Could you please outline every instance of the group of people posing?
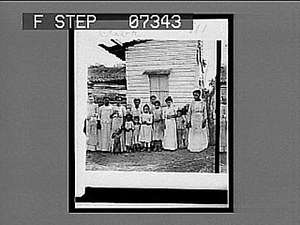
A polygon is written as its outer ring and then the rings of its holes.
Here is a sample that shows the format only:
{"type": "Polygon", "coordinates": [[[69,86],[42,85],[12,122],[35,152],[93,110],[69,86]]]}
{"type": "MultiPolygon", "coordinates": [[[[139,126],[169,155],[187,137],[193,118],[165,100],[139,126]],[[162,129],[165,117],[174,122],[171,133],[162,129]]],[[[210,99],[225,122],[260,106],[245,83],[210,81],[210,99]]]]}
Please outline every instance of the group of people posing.
{"type": "Polygon", "coordinates": [[[104,97],[104,105],[98,107],[95,103],[91,111],[92,112],[86,121],[85,132],[88,138],[87,143],[91,150],[97,150],[109,152],[116,154],[124,152],[128,152],[174,150],[181,148],[186,148],[193,152],[199,152],[207,148],[208,144],[208,131],[206,107],[205,101],[201,97],[201,91],[196,89],[193,93],[194,100],[186,107],[179,109],[174,106],[172,97],[170,96],[165,99],[166,106],[162,107],[161,103],[155,95],[150,96],[150,103],[142,104],[139,98],[134,98],[132,107],[128,106],[126,107],[121,104],[121,98],[117,96],[117,101],[116,105],[111,105],[108,97],[104,97]]]}

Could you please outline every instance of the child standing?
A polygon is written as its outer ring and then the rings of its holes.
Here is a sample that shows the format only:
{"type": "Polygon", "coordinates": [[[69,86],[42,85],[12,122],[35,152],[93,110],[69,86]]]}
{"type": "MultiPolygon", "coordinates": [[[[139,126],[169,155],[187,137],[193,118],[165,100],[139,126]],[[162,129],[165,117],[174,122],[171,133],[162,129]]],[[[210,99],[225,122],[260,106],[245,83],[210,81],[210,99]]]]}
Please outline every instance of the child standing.
{"type": "Polygon", "coordinates": [[[150,108],[148,104],[145,104],[143,107],[143,112],[141,116],[141,123],[140,138],[140,142],[141,142],[143,146],[143,150],[148,150],[146,151],[150,152],[150,144],[152,136],[152,128],[153,116],[154,115],[150,114],[150,108]]]}
{"type": "Polygon", "coordinates": [[[159,100],[157,100],[154,102],[154,106],[155,106],[152,112],[153,114],[153,135],[152,139],[153,143],[153,150],[156,151],[161,151],[162,149],[162,143],[164,132],[164,124],[163,111],[161,107],[161,104],[159,100]]]}
{"type": "Polygon", "coordinates": [[[140,151],[140,143],[139,139],[140,131],[141,124],[140,123],[140,118],[138,117],[134,117],[134,124],[133,139],[133,151],[140,151]]]}
{"type": "Polygon", "coordinates": [[[134,124],[132,120],[132,116],[131,114],[127,114],[126,117],[125,126],[124,124],[125,134],[125,144],[126,150],[127,152],[131,152],[132,148],[133,133],[134,129],[134,124]]]}
{"type": "Polygon", "coordinates": [[[177,110],[176,124],[177,132],[178,147],[180,148],[184,148],[186,146],[185,139],[186,120],[183,114],[182,110],[177,110]]]}
{"type": "Polygon", "coordinates": [[[111,150],[112,154],[120,154],[122,151],[121,141],[122,133],[122,129],[118,128],[112,133],[111,139],[112,137],[112,148],[111,150]]]}

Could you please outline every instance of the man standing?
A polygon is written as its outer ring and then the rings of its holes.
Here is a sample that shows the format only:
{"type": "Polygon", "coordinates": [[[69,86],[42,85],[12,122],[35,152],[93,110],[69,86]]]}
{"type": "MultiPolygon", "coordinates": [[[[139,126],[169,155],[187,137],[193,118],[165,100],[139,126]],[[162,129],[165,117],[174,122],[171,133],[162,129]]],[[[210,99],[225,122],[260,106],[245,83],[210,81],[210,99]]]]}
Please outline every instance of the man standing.
{"type": "Polygon", "coordinates": [[[138,116],[138,120],[139,120],[142,112],[142,110],[140,106],[141,100],[140,98],[135,98],[133,101],[134,105],[131,111],[132,111],[133,120],[135,120],[138,116]]]}
{"type": "MultiPolygon", "coordinates": [[[[152,115],[155,109],[155,102],[157,101],[157,97],[155,95],[151,95],[150,98],[150,112],[152,115]]],[[[155,142],[154,144],[155,141],[153,140],[153,136],[150,144],[150,147],[151,151],[154,150],[154,146],[155,142]]]]}
{"type": "Polygon", "coordinates": [[[153,111],[155,108],[155,103],[157,99],[158,98],[154,95],[151,95],[150,98],[150,113],[153,113],[153,111]]]}

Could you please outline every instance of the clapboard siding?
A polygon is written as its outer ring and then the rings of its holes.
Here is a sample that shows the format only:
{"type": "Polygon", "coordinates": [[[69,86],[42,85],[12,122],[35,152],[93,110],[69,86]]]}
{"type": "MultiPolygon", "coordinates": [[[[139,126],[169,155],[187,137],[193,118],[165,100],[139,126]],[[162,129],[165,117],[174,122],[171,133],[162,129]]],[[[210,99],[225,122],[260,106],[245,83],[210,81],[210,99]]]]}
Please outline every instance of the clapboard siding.
{"type": "MultiPolygon", "coordinates": [[[[193,71],[188,71],[184,72],[180,71],[181,72],[175,71],[171,71],[174,80],[179,79],[191,79],[195,77],[195,72],[193,71]]],[[[137,82],[142,79],[143,79],[143,76],[146,79],[148,79],[148,77],[147,75],[143,75],[144,69],[143,71],[131,73],[130,80],[128,81],[133,81],[137,82]]]]}
{"type": "Polygon", "coordinates": [[[169,82],[169,94],[174,98],[174,104],[180,107],[189,103],[193,100],[192,92],[197,86],[197,80],[198,80],[196,55],[198,42],[195,40],[169,41],[159,41],[151,41],[133,46],[128,48],[126,52],[126,56],[127,100],[131,105],[134,98],[141,98],[143,103],[149,102],[150,92],[149,81],[149,77],[143,74],[144,70],[166,69],[170,69],[169,82]]]}
{"type": "MultiPolygon", "coordinates": [[[[181,69],[194,67],[194,64],[183,63],[181,64],[174,64],[169,61],[170,62],[166,65],[161,65],[160,63],[152,64],[151,63],[147,64],[141,64],[137,63],[133,64],[126,64],[126,66],[131,67],[137,69],[143,68],[143,71],[147,70],[144,68],[151,69],[170,69],[175,68],[176,65],[176,70],[174,71],[181,69]]],[[[194,69],[190,71],[194,71],[192,72],[196,71],[194,69]]]]}
{"type": "MultiPolygon", "coordinates": [[[[162,50],[155,51],[151,52],[152,53],[148,55],[147,52],[148,51],[141,52],[135,56],[130,55],[127,59],[131,59],[134,61],[142,61],[144,55],[147,54],[150,58],[163,59],[163,58],[182,59],[182,56],[184,56],[184,58],[188,57],[195,58],[196,54],[195,56],[196,52],[195,49],[190,49],[191,52],[187,53],[183,52],[182,55],[177,55],[180,53],[178,52],[170,54],[169,52],[162,50]]],[[[178,51],[178,49],[174,49],[173,51],[178,51]]]]}
{"type": "MultiPolygon", "coordinates": [[[[150,59],[154,61],[169,60],[180,60],[184,61],[189,62],[190,58],[193,59],[197,58],[196,57],[196,52],[194,52],[191,54],[178,53],[173,55],[166,54],[162,51],[157,51],[159,52],[153,52],[149,55],[148,55],[147,59],[150,59]]],[[[141,56],[131,56],[132,58],[129,57],[126,59],[130,59],[130,63],[139,62],[143,63],[145,59],[143,55],[139,55],[141,56]]],[[[146,52],[143,54],[147,54],[146,52]]]]}
{"type": "MultiPolygon", "coordinates": [[[[183,66],[179,67],[177,67],[176,70],[177,73],[184,72],[190,72],[194,73],[196,71],[193,69],[187,68],[183,66]]],[[[142,71],[142,74],[144,70],[139,67],[140,68],[136,67],[131,67],[127,69],[128,74],[129,72],[134,73],[134,72],[140,74],[142,71]]]]}

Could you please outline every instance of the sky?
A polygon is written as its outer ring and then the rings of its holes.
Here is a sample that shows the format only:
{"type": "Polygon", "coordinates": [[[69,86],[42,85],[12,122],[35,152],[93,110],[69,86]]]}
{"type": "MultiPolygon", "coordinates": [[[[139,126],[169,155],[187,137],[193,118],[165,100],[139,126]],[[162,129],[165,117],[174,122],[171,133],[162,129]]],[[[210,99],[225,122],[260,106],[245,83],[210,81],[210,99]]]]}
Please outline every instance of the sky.
{"type": "Polygon", "coordinates": [[[76,43],[79,48],[81,48],[85,56],[85,62],[86,66],[94,65],[98,64],[102,64],[106,66],[114,66],[114,65],[122,63],[122,61],[114,55],[109,53],[105,50],[97,45],[101,43],[102,43],[109,46],[109,45],[113,45],[115,44],[111,42],[109,38],[104,39],[99,35],[99,31],[90,31],[86,32],[82,32],[77,34],[78,42],[76,43]]]}
{"type": "Polygon", "coordinates": [[[223,40],[227,39],[227,35],[228,31],[227,26],[227,21],[222,19],[218,20],[194,20],[193,25],[194,29],[192,31],[182,30],[170,31],[154,30],[156,31],[148,30],[134,30],[112,31],[102,30],[89,30],[75,31],[76,41],[75,39],[76,48],[80,50],[80,54],[84,54],[84,63],[86,66],[98,64],[102,64],[107,66],[111,66],[122,63],[122,61],[112,54],[109,53],[97,45],[101,43],[110,46],[115,44],[109,40],[112,39],[116,39],[122,42],[129,41],[135,39],[144,39],[149,38],[153,39],[178,40],[182,39],[211,40],[221,39],[223,40]]]}

